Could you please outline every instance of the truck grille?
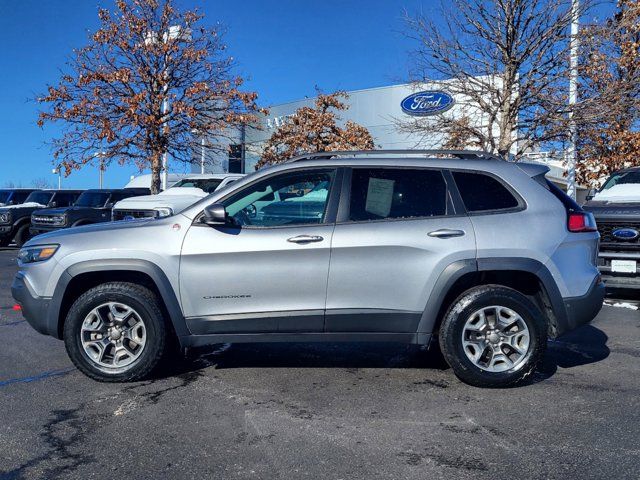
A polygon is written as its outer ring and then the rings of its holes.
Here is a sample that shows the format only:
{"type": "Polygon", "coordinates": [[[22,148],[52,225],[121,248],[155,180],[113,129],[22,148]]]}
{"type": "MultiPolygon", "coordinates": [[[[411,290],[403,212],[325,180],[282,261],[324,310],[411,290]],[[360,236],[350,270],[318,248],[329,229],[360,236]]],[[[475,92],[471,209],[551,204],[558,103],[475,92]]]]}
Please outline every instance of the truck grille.
{"type": "Polygon", "coordinates": [[[51,216],[32,216],[32,224],[53,225],[58,225],[61,223],[60,218],[51,216]]]}
{"type": "Polygon", "coordinates": [[[621,228],[626,228],[633,229],[640,232],[640,222],[598,222],[598,230],[601,236],[601,246],[607,248],[614,248],[620,250],[640,250],[640,236],[634,239],[625,239],[619,238],[613,235],[614,231],[621,228]]]}
{"type": "Polygon", "coordinates": [[[113,210],[112,217],[113,221],[135,218],[133,219],[142,218],[152,218],[156,216],[156,211],[152,210],[113,210]]]}

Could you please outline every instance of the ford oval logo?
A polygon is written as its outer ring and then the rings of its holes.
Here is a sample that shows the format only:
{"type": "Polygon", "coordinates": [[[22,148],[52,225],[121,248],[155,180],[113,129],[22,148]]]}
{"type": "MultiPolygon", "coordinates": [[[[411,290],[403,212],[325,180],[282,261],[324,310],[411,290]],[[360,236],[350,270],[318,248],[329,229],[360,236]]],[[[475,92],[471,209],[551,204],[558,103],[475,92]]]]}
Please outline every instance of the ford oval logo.
{"type": "Polygon", "coordinates": [[[402,100],[401,105],[402,111],[407,114],[415,116],[426,116],[433,115],[444,112],[452,107],[454,103],[453,97],[448,93],[441,91],[421,91],[408,96],[402,100]]]}
{"type": "Polygon", "coordinates": [[[633,240],[637,239],[640,235],[639,231],[632,228],[619,228],[612,231],[612,234],[615,238],[623,240],[633,240]]]}

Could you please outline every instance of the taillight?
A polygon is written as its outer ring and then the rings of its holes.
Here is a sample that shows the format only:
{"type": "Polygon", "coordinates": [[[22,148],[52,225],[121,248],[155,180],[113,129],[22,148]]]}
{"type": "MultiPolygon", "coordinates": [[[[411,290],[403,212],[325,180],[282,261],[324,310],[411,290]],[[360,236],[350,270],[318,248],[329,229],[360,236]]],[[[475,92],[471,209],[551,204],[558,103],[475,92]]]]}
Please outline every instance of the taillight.
{"type": "Polygon", "coordinates": [[[590,213],[582,212],[573,212],[569,213],[568,220],[568,230],[571,232],[593,232],[597,231],[597,228],[594,216],[590,213]]]}

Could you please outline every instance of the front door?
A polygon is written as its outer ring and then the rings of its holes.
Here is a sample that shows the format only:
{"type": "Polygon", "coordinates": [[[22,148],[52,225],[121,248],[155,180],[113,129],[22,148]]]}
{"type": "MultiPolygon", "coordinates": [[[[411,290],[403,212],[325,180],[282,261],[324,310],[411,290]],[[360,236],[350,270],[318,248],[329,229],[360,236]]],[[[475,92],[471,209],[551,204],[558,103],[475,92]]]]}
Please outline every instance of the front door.
{"type": "Polygon", "coordinates": [[[180,290],[184,312],[193,334],[259,332],[322,332],[331,243],[334,226],[332,218],[337,200],[333,191],[336,183],[336,169],[304,169],[275,174],[265,179],[249,185],[222,201],[232,222],[233,226],[215,227],[194,223],[186,235],[182,250],[180,273],[180,290]]]}
{"type": "Polygon", "coordinates": [[[333,238],[326,310],[326,330],[330,332],[370,332],[415,333],[430,294],[439,276],[448,265],[458,260],[475,260],[475,237],[471,223],[466,215],[455,216],[442,172],[436,169],[380,168],[353,168],[352,174],[348,214],[337,223],[333,238]]]}

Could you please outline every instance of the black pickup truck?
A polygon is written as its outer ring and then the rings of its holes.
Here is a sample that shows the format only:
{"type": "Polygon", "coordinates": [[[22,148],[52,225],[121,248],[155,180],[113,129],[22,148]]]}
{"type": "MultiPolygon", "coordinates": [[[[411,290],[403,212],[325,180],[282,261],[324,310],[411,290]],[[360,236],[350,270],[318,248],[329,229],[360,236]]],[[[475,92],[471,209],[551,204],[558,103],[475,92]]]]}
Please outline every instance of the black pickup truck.
{"type": "Polygon", "coordinates": [[[30,192],[27,196],[21,195],[16,196],[22,200],[20,203],[8,205],[0,208],[0,246],[8,246],[13,240],[20,248],[30,237],[30,228],[31,214],[35,211],[47,207],[66,207],[73,204],[81,193],[81,190],[35,190],[30,192]]]}
{"type": "Polygon", "coordinates": [[[31,217],[31,234],[36,235],[64,228],[111,221],[111,209],[115,203],[126,198],[150,194],[150,190],[143,188],[129,188],[127,189],[93,189],[84,191],[73,205],[65,208],[51,208],[34,211],[31,217]]]}
{"type": "Polygon", "coordinates": [[[640,167],[634,167],[619,171],[611,175],[600,190],[582,207],[586,210],[590,211],[595,217],[601,237],[598,264],[607,288],[640,289],[640,167]]]}

